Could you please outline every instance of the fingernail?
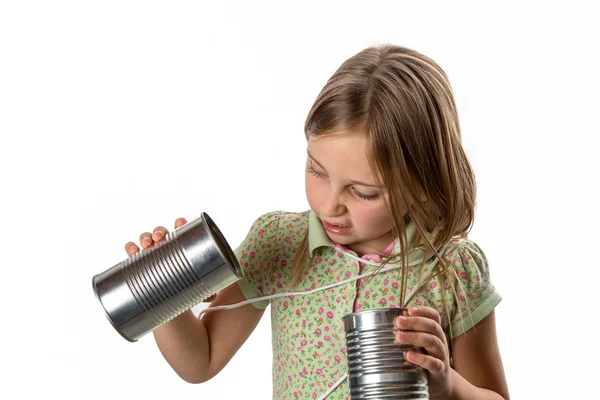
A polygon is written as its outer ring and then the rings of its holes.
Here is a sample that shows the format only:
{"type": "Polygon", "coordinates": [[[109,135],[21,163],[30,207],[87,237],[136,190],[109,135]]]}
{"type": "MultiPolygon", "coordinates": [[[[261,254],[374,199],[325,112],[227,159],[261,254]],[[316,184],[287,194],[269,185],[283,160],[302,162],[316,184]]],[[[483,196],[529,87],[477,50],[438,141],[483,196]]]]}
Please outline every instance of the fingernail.
{"type": "Polygon", "coordinates": [[[403,316],[399,316],[397,317],[398,319],[397,324],[400,325],[404,324],[407,320],[407,318],[403,316]]]}
{"type": "Polygon", "coordinates": [[[418,312],[419,310],[419,308],[417,307],[412,307],[409,309],[413,312],[418,312]]]}

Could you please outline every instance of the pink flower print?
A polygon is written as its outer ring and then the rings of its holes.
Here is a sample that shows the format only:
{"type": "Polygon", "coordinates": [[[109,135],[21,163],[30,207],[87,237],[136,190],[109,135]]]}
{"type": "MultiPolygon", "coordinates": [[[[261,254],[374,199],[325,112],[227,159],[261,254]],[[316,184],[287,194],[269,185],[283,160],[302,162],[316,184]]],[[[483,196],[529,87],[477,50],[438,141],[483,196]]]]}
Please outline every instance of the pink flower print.
{"type": "Polygon", "coordinates": [[[294,391],[293,396],[294,394],[294,398],[295,396],[297,399],[298,395],[297,391],[294,391]]]}
{"type": "Polygon", "coordinates": [[[330,383],[329,381],[327,385],[330,389],[332,387],[334,383],[330,381],[330,383]]]}
{"type": "Polygon", "coordinates": [[[392,285],[393,288],[396,289],[399,287],[398,282],[393,282],[392,285]]]}
{"type": "Polygon", "coordinates": [[[469,264],[471,260],[470,256],[469,258],[466,258],[465,261],[466,264],[469,264]]]}
{"type": "Polygon", "coordinates": [[[296,311],[296,315],[300,315],[301,312],[300,309],[297,309],[296,311]]]}
{"type": "Polygon", "coordinates": [[[302,341],[301,339],[301,344],[302,346],[306,346],[307,344],[307,342],[304,338],[302,341]]]}
{"type": "Polygon", "coordinates": [[[341,361],[341,357],[338,355],[335,356],[335,361],[338,362],[340,362],[341,361]]]}
{"type": "Polygon", "coordinates": [[[465,299],[466,298],[462,295],[459,296],[459,297],[461,301],[464,301],[465,299]]]}
{"type": "Polygon", "coordinates": [[[323,374],[323,372],[321,368],[317,368],[316,371],[317,374],[319,375],[323,374]]]}
{"type": "Polygon", "coordinates": [[[323,343],[324,342],[318,341],[317,344],[316,348],[317,347],[318,348],[322,347],[323,343]]]}
{"type": "Polygon", "coordinates": [[[325,363],[328,367],[330,365],[330,361],[328,360],[326,360],[325,363]]]}
{"type": "Polygon", "coordinates": [[[338,281],[342,278],[339,276],[340,275],[336,276],[336,280],[338,281]]]}
{"type": "Polygon", "coordinates": [[[328,311],[326,315],[327,315],[328,318],[333,318],[334,316],[333,312],[332,311],[328,311]]]}
{"type": "Polygon", "coordinates": [[[463,270],[460,274],[461,278],[466,279],[467,277],[467,273],[464,271],[463,270]]]}
{"type": "Polygon", "coordinates": [[[388,285],[389,281],[387,278],[385,279],[384,279],[383,283],[385,284],[383,285],[388,285]]]}
{"type": "Polygon", "coordinates": [[[325,329],[325,331],[329,332],[330,329],[329,326],[326,326],[325,329]]]}
{"type": "Polygon", "coordinates": [[[285,259],[281,261],[281,265],[284,266],[288,265],[287,264],[287,262],[285,259]]]}
{"type": "Polygon", "coordinates": [[[341,297],[338,296],[336,299],[336,302],[339,303],[341,302],[341,297]]]}
{"type": "Polygon", "coordinates": [[[361,304],[357,304],[356,308],[358,312],[362,307],[361,304]]]}
{"type": "Polygon", "coordinates": [[[282,283],[283,282],[278,281],[277,283],[277,287],[281,288],[283,286],[282,283]]]}
{"type": "Polygon", "coordinates": [[[287,301],[284,301],[283,306],[285,307],[283,308],[287,308],[289,304],[287,301]]]}
{"type": "Polygon", "coordinates": [[[351,272],[350,271],[346,271],[345,275],[349,278],[351,276],[351,272]]]}
{"type": "Polygon", "coordinates": [[[280,258],[278,257],[280,256],[276,256],[274,260],[274,262],[278,262],[280,258]]]}
{"type": "Polygon", "coordinates": [[[315,260],[315,264],[316,263],[318,264],[322,262],[322,258],[321,257],[317,257],[315,260]]]}
{"type": "Polygon", "coordinates": [[[317,335],[320,335],[322,332],[323,331],[319,328],[318,327],[315,331],[316,336],[317,335]]]}
{"type": "Polygon", "coordinates": [[[329,341],[330,340],[330,336],[326,335],[325,334],[324,339],[325,341],[329,341]]]}
{"type": "Polygon", "coordinates": [[[396,296],[393,295],[389,296],[389,300],[392,301],[396,300],[395,299],[395,297],[396,296]]]}
{"type": "Polygon", "coordinates": [[[317,398],[317,393],[315,392],[312,393],[312,398],[315,399],[317,398]]]}
{"type": "Polygon", "coordinates": [[[437,282],[433,281],[430,283],[430,287],[433,288],[435,288],[437,286],[437,282]]]}
{"type": "Polygon", "coordinates": [[[254,251],[253,250],[250,254],[251,258],[255,258],[256,255],[254,251]]]}
{"type": "Polygon", "coordinates": [[[387,304],[387,300],[385,298],[381,298],[380,300],[380,304],[384,305],[387,304]]]}
{"type": "Polygon", "coordinates": [[[296,338],[300,337],[299,336],[299,332],[296,332],[296,338]]]}
{"type": "Polygon", "coordinates": [[[346,354],[346,348],[342,348],[341,351],[343,354],[346,354]]]}
{"type": "Polygon", "coordinates": [[[288,375],[288,380],[291,381],[292,380],[292,376],[290,375],[288,375]]]}
{"type": "Polygon", "coordinates": [[[365,296],[370,296],[371,293],[368,289],[365,293],[365,296]]]}
{"type": "Polygon", "coordinates": [[[306,320],[303,320],[302,323],[303,326],[307,325],[306,324],[306,320]]]}
{"type": "Polygon", "coordinates": [[[292,300],[294,299],[294,296],[293,295],[289,296],[291,301],[292,300]]]}
{"type": "Polygon", "coordinates": [[[319,307],[318,312],[318,314],[322,314],[323,312],[323,307],[319,307]]]}
{"type": "Polygon", "coordinates": [[[422,301],[420,299],[416,299],[415,302],[419,305],[423,305],[422,301]]]}
{"type": "Polygon", "coordinates": [[[338,257],[341,258],[343,257],[343,253],[339,252],[338,253],[338,257]]]}

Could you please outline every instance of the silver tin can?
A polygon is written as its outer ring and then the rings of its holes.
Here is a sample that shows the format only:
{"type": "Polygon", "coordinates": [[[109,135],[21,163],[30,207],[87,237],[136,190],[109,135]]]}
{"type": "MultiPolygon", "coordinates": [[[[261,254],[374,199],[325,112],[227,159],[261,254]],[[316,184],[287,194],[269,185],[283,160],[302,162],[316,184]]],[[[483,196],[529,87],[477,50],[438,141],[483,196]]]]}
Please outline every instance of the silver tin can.
{"type": "Polygon", "coordinates": [[[157,246],[137,253],[109,269],[93,277],[92,283],[94,292],[102,306],[110,323],[127,340],[134,342],[147,333],[201,302],[213,294],[242,278],[243,274],[236,257],[212,219],[205,212],[201,215],[169,233],[157,246]]]}
{"type": "Polygon", "coordinates": [[[403,358],[403,352],[410,350],[422,352],[423,350],[410,345],[395,343],[396,326],[393,321],[407,309],[403,308],[385,308],[362,311],[346,315],[343,319],[346,337],[348,370],[348,383],[351,400],[382,399],[429,399],[426,370],[407,361],[403,358]]]}

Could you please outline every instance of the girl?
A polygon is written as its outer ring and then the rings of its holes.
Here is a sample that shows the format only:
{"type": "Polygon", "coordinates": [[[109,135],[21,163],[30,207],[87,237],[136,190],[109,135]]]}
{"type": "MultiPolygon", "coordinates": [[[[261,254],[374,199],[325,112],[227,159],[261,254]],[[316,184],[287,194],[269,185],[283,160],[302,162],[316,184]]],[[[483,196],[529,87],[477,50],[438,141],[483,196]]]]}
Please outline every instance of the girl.
{"type": "MultiPolygon", "coordinates": [[[[496,337],[494,309],[501,299],[491,283],[487,259],[480,246],[466,238],[474,219],[476,193],[475,178],[461,144],[459,124],[451,87],[443,70],[433,61],[414,50],[390,45],[365,49],[342,64],[321,91],[307,117],[305,128],[307,141],[306,192],[310,210],[302,213],[270,212],[257,218],[245,239],[235,251],[246,277],[218,293],[208,309],[268,295],[283,295],[230,310],[208,312],[200,319],[187,311],[152,332],[163,355],[175,371],[188,382],[205,382],[217,374],[249,337],[270,303],[273,338],[273,399],[311,398],[348,399],[347,381],[343,379],[346,368],[346,352],[342,317],[353,312],[375,308],[410,307],[406,315],[396,320],[398,342],[423,347],[426,353],[406,352],[406,360],[427,370],[430,399],[509,399],[496,337]],[[322,286],[347,280],[347,283],[321,290],[322,286]],[[369,274],[367,279],[351,280],[360,274],[369,274]],[[284,295],[289,292],[303,292],[299,295],[284,295]]],[[[168,232],[163,226],[139,236],[142,248],[150,247],[168,232]]],[[[125,246],[129,255],[140,250],[132,241],[125,246]]],[[[178,218],[176,228],[186,222],[178,218]]]]}

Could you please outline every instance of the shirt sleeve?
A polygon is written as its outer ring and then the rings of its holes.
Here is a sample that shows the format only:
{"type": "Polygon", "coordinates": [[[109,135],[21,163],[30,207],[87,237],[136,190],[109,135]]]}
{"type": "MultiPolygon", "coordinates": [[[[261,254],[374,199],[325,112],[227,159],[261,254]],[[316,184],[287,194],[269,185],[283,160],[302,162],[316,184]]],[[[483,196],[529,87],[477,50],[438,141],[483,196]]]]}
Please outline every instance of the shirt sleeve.
{"type": "MultiPolygon", "coordinates": [[[[237,283],[244,296],[249,299],[265,296],[269,293],[266,285],[269,285],[268,272],[273,268],[280,218],[280,212],[271,212],[261,216],[254,221],[246,237],[243,241],[234,251],[244,274],[243,278],[237,281],[237,283]]],[[[252,303],[256,308],[265,309],[269,304],[269,300],[264,300],[252,303]]]]}
{"type": "Polygon", "coordinates": [[[469,330],[491,313],[501,300],[501,297],[491,282],[487,257],[480,247],[471,240],[465,240],[458,248],[452,261],[455,274],[456,289],[455,300],[456,304],[451,315],[450,333],[452,338],[461,335],[469,330]]]}

